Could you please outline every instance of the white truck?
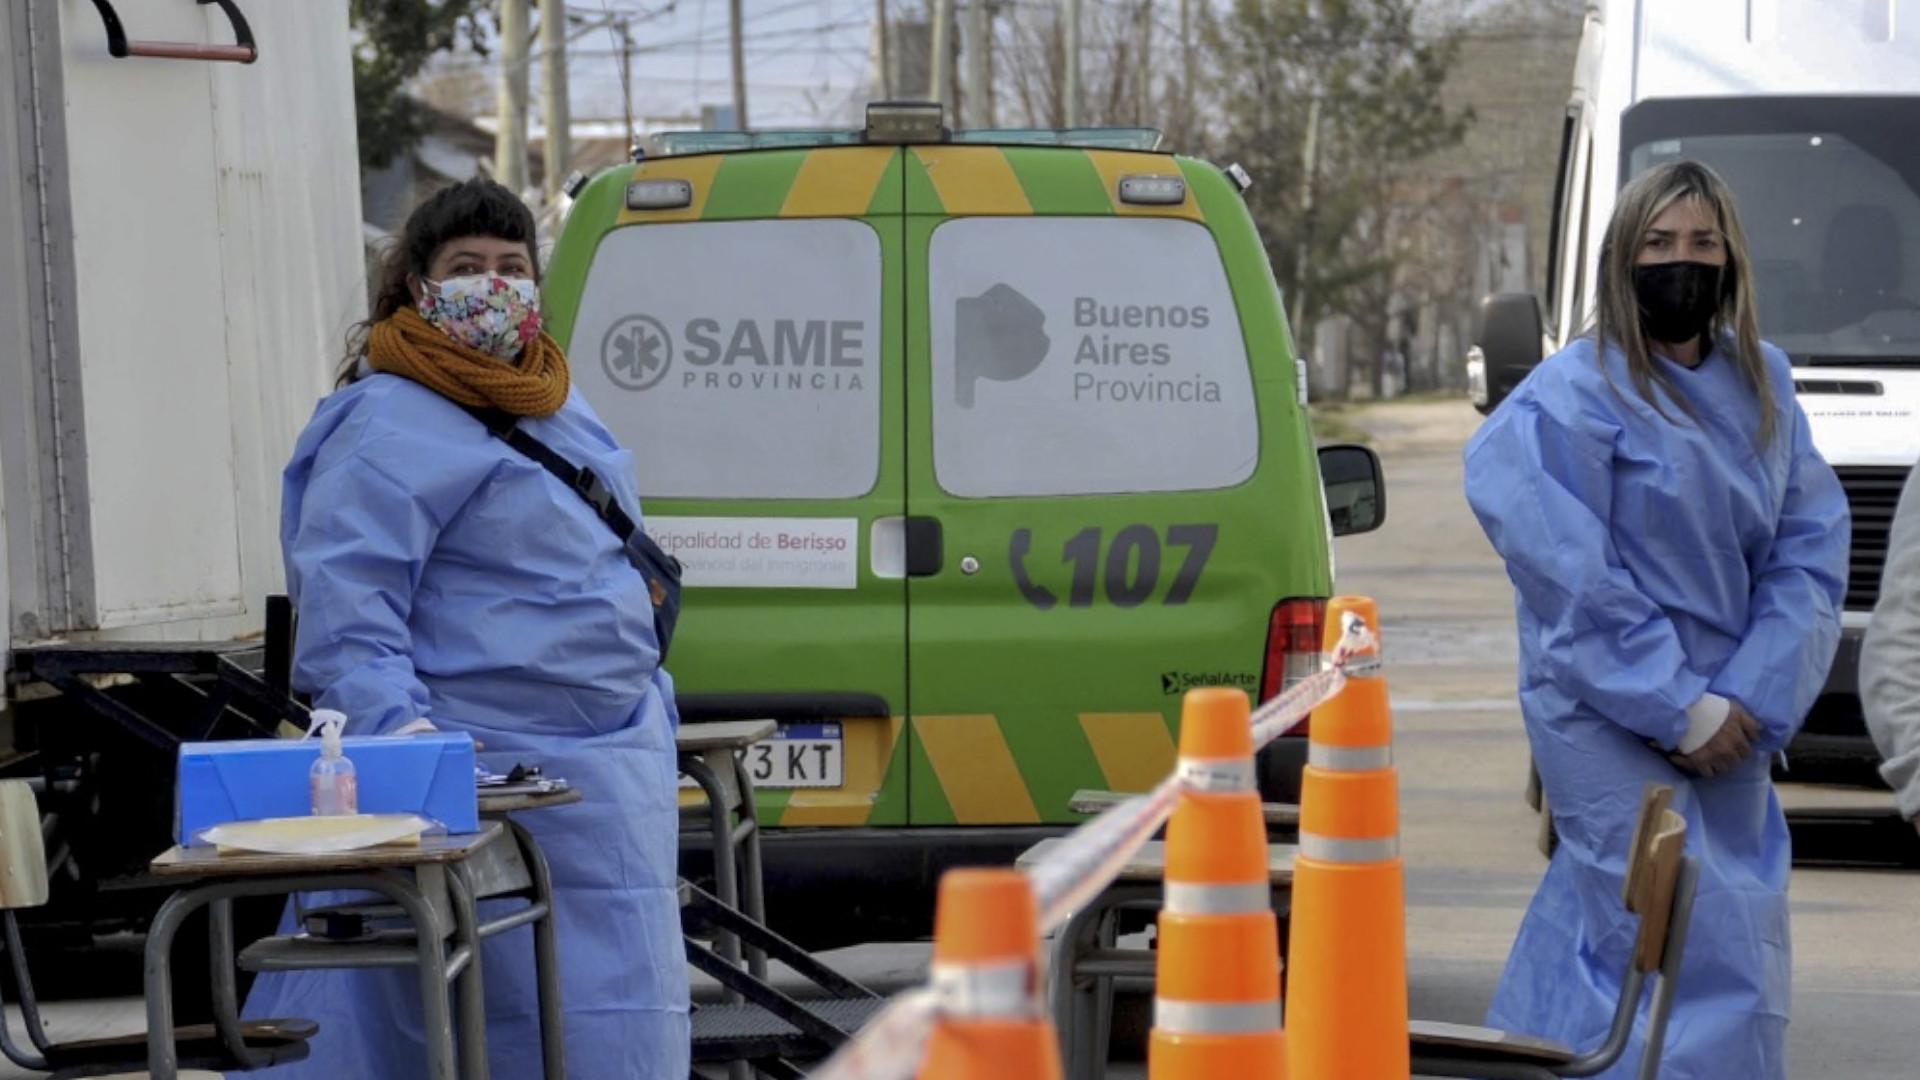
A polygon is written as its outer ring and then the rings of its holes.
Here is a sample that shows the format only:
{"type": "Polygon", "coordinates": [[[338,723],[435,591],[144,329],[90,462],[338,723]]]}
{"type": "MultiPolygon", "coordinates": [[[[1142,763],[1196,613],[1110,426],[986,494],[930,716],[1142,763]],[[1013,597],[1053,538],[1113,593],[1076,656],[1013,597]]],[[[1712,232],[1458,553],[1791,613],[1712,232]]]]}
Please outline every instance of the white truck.
{"type": "Polygon", "coordinates": [[[115,880],[130,880],[170,830],[173,743],[270,714],[258,677],[264,598],[283,590],[278,537],[279,472],[366,303],[347,5],[251,0],[12,0],[0,6],[0,567],[6,689],[0,711],[0,775],[30,778],[42,792],[42,810],[63,820],[48,846],[62,881],[83,883],[88,898],[103,898],[115,880]]]}
{"type": "Polygon", "coordinates": [[[1838,472],[1853,511],[1853,546],[1842,643],[1827,686],[1787,756],[1792,776],[1874,782],[1878,757],[1864,729],[1857,688],[1859,642],[1878,592],[1891,516],[1906,477],[1920,455],[1920,21],[1914,0],[1611,0],[1589,6],[1566,114],[1542,313],[1533,293],[1487,297],[1467,367],[1475,407],[1488,412],[1544,357],[1586,331],[1593,309],[1598,251],[1620,185],[1653,164],[1683,158],[1705,161],[1734,188],[1751,248],[1762,336],[1790,353],[1798,394],[1820,451],[1838,472]]]}

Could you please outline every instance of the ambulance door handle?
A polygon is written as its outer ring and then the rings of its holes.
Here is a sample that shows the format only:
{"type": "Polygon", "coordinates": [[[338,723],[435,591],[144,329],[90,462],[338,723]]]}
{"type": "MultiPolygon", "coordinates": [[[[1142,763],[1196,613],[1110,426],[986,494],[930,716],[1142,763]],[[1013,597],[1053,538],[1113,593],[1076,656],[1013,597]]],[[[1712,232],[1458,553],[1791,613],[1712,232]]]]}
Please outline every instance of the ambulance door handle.
{"type": "Polygon", "coordinates": [[[906,574],[910,577],[932,576],[940,572],[944,562],[944,548],[943,529],[938,519],[925,516],[908,516],[905,521],[906,574]]]}
{"type": "Polygon", "coordinates": [[[938,520],[931,517],[882,516],[874,519],[871,526],[870,555],[872,572],[876,578],[895,580],[911,576],[931,576],[943,569],[944,557],[943,530],[938,520]]]}

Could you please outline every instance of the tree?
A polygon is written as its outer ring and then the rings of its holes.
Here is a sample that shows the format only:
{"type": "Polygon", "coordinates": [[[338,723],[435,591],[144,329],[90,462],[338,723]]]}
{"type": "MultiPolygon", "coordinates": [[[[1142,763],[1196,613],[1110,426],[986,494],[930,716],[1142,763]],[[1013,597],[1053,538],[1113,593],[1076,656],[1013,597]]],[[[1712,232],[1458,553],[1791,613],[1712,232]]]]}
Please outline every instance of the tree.
{"type": "Polygon", "coordinates": [[[407,85],[433,55],[463,42],[484,56],[487,47],[481,18],[491,14],[492,0],[351,0],[350,15],[357,38],[352,62],[360,162],[363,169],[381,169],[417,143],[422,133],[419,111],[406,92],[407,85]]]}
{"type": "Polygon", "coordinates": [[[1212,135],[1224,158],[1241,161],[1257,179],[1247,198],[1296,323],[1298,341],[1325,315],[1350,316],[1369,346],[1376,392],[1384,375],[1379,359],[1388,342],[1396,272],[1413,254],[1408,226],[1421,213],[1406,182],[1411,164],[1462,139],[1472,119],[1471,111],[1449,109],[1439,93],[1459,47],[1451,33],[1416,28],[1416,0],[1234,0],[1223,12],[1208,7],[1202,25],[1217,129],[1212,135]]]}
{"type": "MultiPolygon", "coordinates": [[[[1081,125],[1167,127],[1156,98],[1153,66],[1137,59],[1154,48],[1151,28],[1155,8],[1150,0],[1085,0],[1081,20],[1081,125]]],[[[1040,127],[1064,127],[1066,120],[1066,25],[1062,4],[1007,3],[996,39],[994,65],[1003,101],[1001,121],[1040,127]]],[[[1188,144],[1174,146],[1182,152],[1192,152],[1188,144]]]]}

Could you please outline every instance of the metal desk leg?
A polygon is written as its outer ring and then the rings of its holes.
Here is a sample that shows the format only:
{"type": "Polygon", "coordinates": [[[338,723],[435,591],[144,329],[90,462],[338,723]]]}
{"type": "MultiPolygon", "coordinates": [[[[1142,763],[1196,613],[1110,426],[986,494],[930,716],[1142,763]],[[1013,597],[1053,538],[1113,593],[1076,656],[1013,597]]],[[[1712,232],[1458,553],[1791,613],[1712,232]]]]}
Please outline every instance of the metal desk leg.
{"type": "Polygon", "coordinates": [[[467,864],[459,863],[448,868],[444,876],[455,920],[455,949],[467,949],[467,963],[456,978],[459,1016],[457,1036],[461,1075],[466,1080],[491,1080],[486,1041],[486,1012],[475,892],[467,864]]]}
{"type": "Polygon", "coordinates": [[[523,860],[529,869],[534,885],[536,903],[544,905],[546,914],[534,924],[534,951],[539,1004],[544,1080],[564,1080],[566,1075],[563,1016],[557,958],[556,910],[549,867],[542,852],[525,828],[509,817],[505,821],[521,848],[523,860]]]}
{"type": "Polygon", "coordinates": [[[421,980],[424,1029],[427,1036],[429,1080],[457,1080],[447,986],[446,950],[440,935],[438,918],[415,884],[396,872],[218,881],[177,892],[160,907],[149,928],[144,960],[150,1080],[178,1080],[178,1061],[173,1039],[174,1022],[170,965],[173,943],[182,924],[193,912],[212,903],[253,896],[287,896],[299,891],[359,890],[380,892],[400,906],[416,927],[417,959],[421,980]]]}
{"type": "Polygon", "coordinates": [[[1100,1073],[1098,1064],[1091,1061],[1085,1047],[1089,1034],[1080,1015],[1082,1004],[1077,986],[1077,959],[1098,936],[1098,926],[1105,913],[1104,897],[1097,897],[1081,910],[1075,912],[1056,937],[1052,961],[1052,1012],[1062,1045],[1062,1054],[1067,1080],[1098,1080],[1100,1073]]]}
{"type": "Polygon", "coordinates": [[[415,887],[403,896],[397,889],[389,893],[406,908],[416,928],[417,961],[421,986],[423,1013],[423,1028],[427,1038],[429,1075],[432,1080],[457,1080],[453,1048],[453,1036],[448,997],[446,949],[440,934],[436,915],[415,887]]]}
{"type": "Polygon", "coordinates": [[[177,1056],[173,1038],[174,1020],[171,996],[170,960],[173,942],[180,926],[189,914],[204,903],[199,889],[175,893],[158,910],[149,927],[145,961],[145,982],[149,1068],[149,1080],[177,1080],[177,1056]]]}
{"type": "MultiPolygon", "coordinates": [[[[724,904],[739,911],[741,900],[730,809],[717,775],[703,759],[695,755],[687,754],[679,756],[679,768],[704,791],[708,803],[715,875],[715,896],[724,904]]],[[[715,941],[716,951],[733,966],[740,966],[742,958],[741,944],[736,934],[726,931],[717,931],[715,941]]],[[[724,1000],[736,1004],[740,999],[738,994],[728,990],[724,1000]]]]}
{"type": "Polygon", "coordinates": [[[214,1023],[229,1054],[250,1069],[265,1067],[270,1055],[254,1053],[247,1045],[239,1020],[232,903],[231,899],[219,899],[209,903],[210,974],[212,986],[214,1023]]]}
{"type": "MultiPolygon", "coordinates": [[[[1091,1041],[1088,1049],[1089,1076],[1104,1077],[1106,1061],[1111,1049],[1111,1034],[1115,980],[1111,975],[1094,975],[1089,989],[1079,991],[1083,1007],[1091,1012],[1091,1022],[1087,1028],[1091,1041]]],[[[1106,908],[1095,929],[1095,949],[1110,950],[1117,946],[1119,920],[1125,905],[1117,903],[1106,908]]]]}
{"type": "MultiPolygon", "coordinates": [[[[1109,1032],[1113,982],[1110,976],[1097,974],[1081,976],[1077,974],[1069,985],[1071,995],[1070,1018],[1073,1034],[1073,1060],[1067,1063],[1069,1080],[1098,1080],[1104,1075],[1107,1052],[1110,1044],[1109,1032]]],[[[1117,937],[1117,924],[1120,905],[1104,898],[1089,907],[1090,917],[1082,932],[1082,940],[1092,950],[1111,948],[1117,937]]]]}
{"type": "MultiPolygon", "coordinates": [[[[739,812],[742,822],[742,884],[741,911],[750,918],[763,925],[767,924],[761,848],[761,828],[757,805],[757,795],[751,775],[745,765],[744,759],[736,755],[732,761],[741,798],[739,812]]],[[[749,970],[755,977],[764,980],[767,974],[767,958],[764,950],[751,946],[745,951],[749,970]]]]}

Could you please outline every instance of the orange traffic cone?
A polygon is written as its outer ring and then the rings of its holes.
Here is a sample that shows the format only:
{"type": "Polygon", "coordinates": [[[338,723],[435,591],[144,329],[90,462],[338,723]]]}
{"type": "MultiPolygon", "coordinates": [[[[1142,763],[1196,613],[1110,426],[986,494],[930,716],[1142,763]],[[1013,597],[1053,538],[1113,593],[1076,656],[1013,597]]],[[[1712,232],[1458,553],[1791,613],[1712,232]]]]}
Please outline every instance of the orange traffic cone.
{"type": "Polygon", "coordinates": [[[931,981],[944,1006],[918,1073],[919,1080],[973,1080],[991,1075],[999,1080],[1060,1080],[1062,1074],[1057,1037],[1045,1011],[1039,949],[1037,904],[1029,879],[1017,870],[974,868],[949,870],[940,880],[931,981]]]}
{"type": "Polygon", "coordinates": [[[1254,780],[1249,701],[1239,689],[1205,689],[1188,692],[1183,704],[1179,768],[1186,782],[1167,830],[1164,905],[1160,916],[1154,1021],[1148,1052],[1149,1080],[1213,1080],[1227,1077],[1281,1080],[1287,1075],[1281,1011],[1278,935],[1271,899],[1266,829],[1254,780]]]}
{"type": "MultiPolygon", "coordinates": [[[[1289,959],[1289,1062],[1297,1080],[1405,1080],[1410,1073],[1403,863],[1400,858],[1396,776],[1391,757],[1391,719],[1386,682],[1378,675],[1350,675],[1344,691],[1314,712],[1309,732],[1309,762],[1303,776],[1299,850],[1295,861],[1289,959]]],[[[1372,599],[1340,596],[1328,605],[1324,642],[1329,654],[1343,634],[1343,614],[1358,613],[1378,638],[1378,612],[1372,599]]]]}

